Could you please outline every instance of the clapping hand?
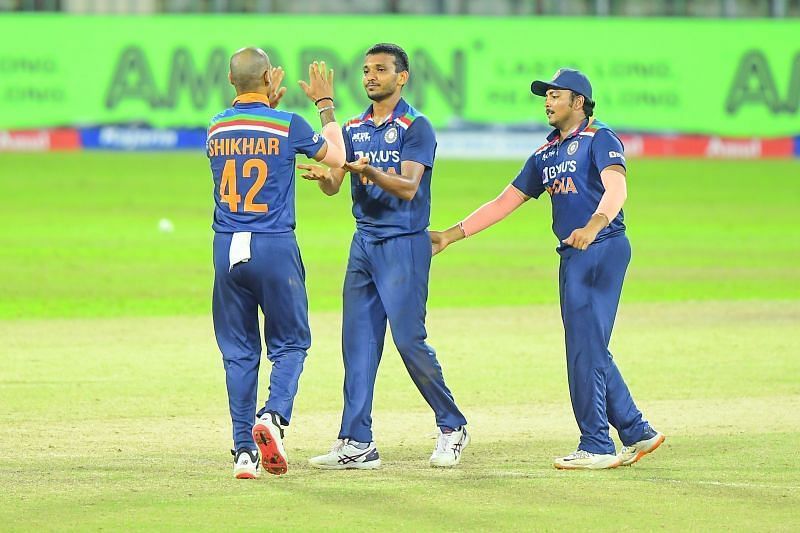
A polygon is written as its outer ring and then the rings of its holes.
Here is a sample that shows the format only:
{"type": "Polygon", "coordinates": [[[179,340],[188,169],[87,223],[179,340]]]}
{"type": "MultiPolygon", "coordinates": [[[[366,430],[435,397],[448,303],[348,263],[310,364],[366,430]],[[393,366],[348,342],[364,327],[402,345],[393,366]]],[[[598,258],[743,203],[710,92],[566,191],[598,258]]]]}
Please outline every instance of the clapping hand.
{"type": "Polygon", "coordinates": [[[327,105],[331,105],[334,94],[333,89],[334,72],[332,69],[328,70],[324,61],[315,61],[309,65],[309,82],[307,83],[303,80],[297,81],[307,96],[314,102],[324,99],[330,99],[330,102],[326,102],[327,105]]]}
{"type": "Polygon", "coordinates": [[[271,82],[270,82],[268,98],[270,107],[274,109],[277,107],[280,101],[287,91],[287,87],[281,86],[284,76],[284,72],[281,66],[271,68],[271,82]]]}

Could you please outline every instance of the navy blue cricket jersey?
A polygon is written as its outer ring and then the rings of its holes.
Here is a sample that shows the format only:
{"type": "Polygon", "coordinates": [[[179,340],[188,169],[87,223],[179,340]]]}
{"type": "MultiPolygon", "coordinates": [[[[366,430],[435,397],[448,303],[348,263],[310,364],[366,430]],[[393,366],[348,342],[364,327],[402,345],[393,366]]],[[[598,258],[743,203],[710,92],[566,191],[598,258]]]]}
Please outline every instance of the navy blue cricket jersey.
{"type": "Polygon", "coordinates": [[[428,119],[410,106],[401,98],[389,118],[379,126],[374,123],[372,105],[361,115],[345,123],[343,129],[348,161],[353,161],[363,156],[369,157],[370,164],[386,172],[401,174],[401,161],[415,161],[425,166],[419,187],[413,199],[409,201],[398,198],[370,182],[364,183],[360,175],[351,175],[352,211],[357,223],[358,231],[370,238],[378,240],[417,233],[429,227],[431,198],[431,178],[437,144],[433,128],[428,119]]]}
{"type": "Polygon", "coordinates": [[[232,107],[216,115],[209,126],[207,141],[207,150],[214,182],[214,194],[215,204],[213,228],[216,232],[288,233],[295,228],[295,155],[301,153],[309,157],[315,156],[325,142],[324,138],[315,132],[307,121],[299,115],[270,108],[266,96],[248,93],[237,97],[232,107]]]}
{"type": "MultiPolygon", "coordinates": [[[[584,226],[595,212],[605,190],[600,177],[600,171],[611,165],[625,166],[624,148],[618,136],[606,125],[591,118],[583,121],[576,131],[561,142],[558,130],[554,130],[547,138],[548,142],[533,153],[511,184],[526,195],[536,198],[546,191],[550,194],[552,203],[552,229],[560,243],[557,251],[562,252],[572,247],[560,242],[571,234],[573,230],[584,226]]],[[[625,231],[623,210],[607,226],[597,234],[596,243],[625,231]]]]}

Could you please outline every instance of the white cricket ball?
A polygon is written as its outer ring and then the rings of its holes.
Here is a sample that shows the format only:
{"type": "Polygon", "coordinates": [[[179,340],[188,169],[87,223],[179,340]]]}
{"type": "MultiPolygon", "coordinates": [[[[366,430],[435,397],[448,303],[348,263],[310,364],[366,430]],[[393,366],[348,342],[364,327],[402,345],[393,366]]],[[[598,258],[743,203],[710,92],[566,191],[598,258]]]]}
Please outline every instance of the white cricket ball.
{"type": "Polygon", "coordinates": [[[166,233],[170,233],[174,231],[174,225],[171,220],[165,218],[161,218],[158,223],[158,231],[166,233]]]}

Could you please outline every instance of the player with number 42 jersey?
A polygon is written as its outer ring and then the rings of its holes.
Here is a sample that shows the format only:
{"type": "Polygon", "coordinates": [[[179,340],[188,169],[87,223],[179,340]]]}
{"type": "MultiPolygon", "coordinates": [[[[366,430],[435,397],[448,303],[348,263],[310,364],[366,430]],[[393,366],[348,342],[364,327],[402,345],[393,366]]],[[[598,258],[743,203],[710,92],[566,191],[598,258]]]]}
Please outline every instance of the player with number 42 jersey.
{"type": "Polygon", "coordinates": [[[317,106],[323,127],[321,134],[315,133],[306,120],[297,115],[274,109],[287,89],[280,87],[283,69],[272,67],[266,54],[261,49],[245,48],[233,55],[230,65],[230,80],[237,92],[233,105],[213,118],[208,129],[207,152],[214,182],[214,261],[213,318],[216,339],[223,357],[233,432],[234,475],[238,478],[258,478],[261,466],[273,475],[287,472],[286,453],[282,442],[284,429],[289,423],[303,365],[311,341],[308,319],[305,273],[295,237],[295,155],[302,154],[337,168],[345,163],[344,141],[333,113],[333,72],[328,73],[324,63],[313,63],[309,68],[310,83],[299,82],[307,95],[317,106]],[[261,358],[261,341],[259,329],[259,307],[263,313],[267,356],[272,364],[268,400],[257,413],[258,372],[261,358]]]}
{"type": "Polygon", "coordinates": [[[232,107],[216,115],[212,120],[208,130],[207,150],[215,186],[214,195],[216,205],[214,216],[213,229],[218,232],[232,232],[244,231],[275,234],[291,232],[295,227],[295,191],[294,166],[297,153],[313,158],[325,143],[325,139],[313,130],[309,123],[299,115],[269,107],[260,95],[244,94],[236,97],[232,107]]]}

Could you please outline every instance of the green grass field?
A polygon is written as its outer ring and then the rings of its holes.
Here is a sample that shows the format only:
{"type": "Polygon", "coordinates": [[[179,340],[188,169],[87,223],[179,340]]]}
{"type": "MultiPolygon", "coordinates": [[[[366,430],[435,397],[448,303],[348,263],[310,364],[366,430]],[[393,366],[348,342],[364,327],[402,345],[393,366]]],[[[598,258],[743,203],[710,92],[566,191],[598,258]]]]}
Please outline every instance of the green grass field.
{"type": "MultiPolygon", "coordinates": [[[[313,340],[286,443],[291,462],[289,475],[244,482],[230,478],[230,430],[222,367],[211,329],[210,178],[201,154],[1,154],[0,185],[6,196],[0,252],[0,530],[500,530],[798,530],[800,526],[800,238],[796,220],[800,203],[800,166],[797,162],[631,161],[626,218],[634,251],[611,349],[644,414],[669,437],[663,447],[632,467],[600,472],[563,472],[552,469],[551,458],[574,449],[578,433],[569,406],[557,295],[555,240],[549,229],[549,200],[532,201],[504,222],[434,258],[428,328],[450,386],[471,424],[473,442],[458,469],[443,471],[428,468],[434,421],[391,346],[385,352],[376,390],[375,430],[385,467],[377,472],[321,472],[306,467],[306,458],[326,450],[337,434],[341,402],[340,291],[352,223],[347,192],[328,199],[312,183],[298,182],[298,235],[307,269],[313,340]],[[175,232],[158,231],[161,218],[172,220],[175,232]]],[[[439,162],[434,180],[433,228],[445,228],[500,191],[514,176],[521,162],[439,162]]]]}

